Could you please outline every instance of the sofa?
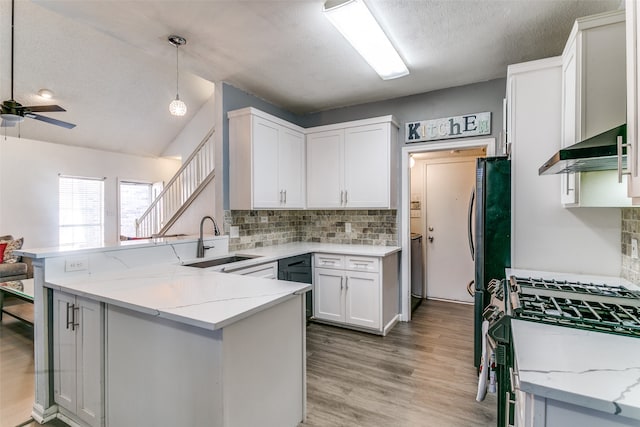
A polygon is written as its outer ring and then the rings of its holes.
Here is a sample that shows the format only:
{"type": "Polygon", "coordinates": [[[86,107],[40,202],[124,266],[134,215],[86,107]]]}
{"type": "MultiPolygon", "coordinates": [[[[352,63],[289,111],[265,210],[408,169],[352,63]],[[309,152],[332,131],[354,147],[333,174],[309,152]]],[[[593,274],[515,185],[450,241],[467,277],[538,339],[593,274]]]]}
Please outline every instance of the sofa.
{"type": "Polygon", "coordinates": [[[15,250],[21,249],[23,241],[23,238],[15,239],[10,235],[0,236],[0,248],[2,248],[2,261],[0,264],[0,282],[25,279],[32,277],[32,264],[29,258],[17,256],[12,253],[15,250]]]}

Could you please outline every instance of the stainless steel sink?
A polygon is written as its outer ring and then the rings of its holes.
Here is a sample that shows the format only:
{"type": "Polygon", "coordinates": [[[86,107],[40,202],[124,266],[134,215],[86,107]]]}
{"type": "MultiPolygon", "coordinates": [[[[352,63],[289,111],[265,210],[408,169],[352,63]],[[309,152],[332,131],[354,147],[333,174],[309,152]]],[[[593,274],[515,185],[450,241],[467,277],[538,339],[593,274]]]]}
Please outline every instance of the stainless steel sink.
{"type": "Polygon", "coordinates": [[[247,256],[239,256],[233,255],[235,256],[231,256],[220,258],[204,261],[197,262],[188,264],[183,264],[186,266],[200,268],[206,268],[237,262],[252,259],[257,257],[247,256]]]}

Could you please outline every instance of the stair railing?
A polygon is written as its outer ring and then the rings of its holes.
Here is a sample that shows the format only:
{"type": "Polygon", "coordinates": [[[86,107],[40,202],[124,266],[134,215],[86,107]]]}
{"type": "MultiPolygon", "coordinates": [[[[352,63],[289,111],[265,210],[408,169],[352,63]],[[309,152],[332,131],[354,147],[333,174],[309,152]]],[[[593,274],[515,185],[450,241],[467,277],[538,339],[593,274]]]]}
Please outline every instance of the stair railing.
{"type": "Polygon", "coordinates": [[[210,181],[215,177],[215,143],[213,138],[214,128],[212,128],[148,208],[136,222],[136,237],[156,237],[165,235],[167,230],[175,223],[180,216],[210,181]]]}

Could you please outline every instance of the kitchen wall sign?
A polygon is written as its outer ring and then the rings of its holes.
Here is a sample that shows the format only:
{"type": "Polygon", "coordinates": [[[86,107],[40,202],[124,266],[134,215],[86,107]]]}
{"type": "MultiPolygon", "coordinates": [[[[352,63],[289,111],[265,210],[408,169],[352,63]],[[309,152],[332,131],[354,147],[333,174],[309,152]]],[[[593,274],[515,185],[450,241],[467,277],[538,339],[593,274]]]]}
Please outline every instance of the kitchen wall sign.
{"type": "Polygon", "coordinates": [[[447,139],[468,137],[491,134],[491,112],[482,112],[444,118],[413,122],[409,122],[405,124],[405,143],[411,143],[447,139]]]}

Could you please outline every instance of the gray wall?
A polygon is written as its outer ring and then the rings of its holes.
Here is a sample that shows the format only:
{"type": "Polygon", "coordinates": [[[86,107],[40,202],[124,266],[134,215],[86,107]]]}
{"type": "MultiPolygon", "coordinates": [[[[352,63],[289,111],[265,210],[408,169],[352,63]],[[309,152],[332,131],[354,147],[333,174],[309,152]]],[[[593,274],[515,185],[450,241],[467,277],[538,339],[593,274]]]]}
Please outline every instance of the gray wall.
{"type": "Polygon", "coordinates": [[[302,116],[298,124],[304,127],[309,127],[361,119],[392,114],[400,121],[401,126],[399,140],[404,146],[404,123],[408,122],[462,115],[468,113],[472,113],[489,111],[492,113],[491,136],[498,138],[502,125],[502,111],[503,99],[506,95],[506,79],[496,79],[490,81],[446,89],[388,100],[325,111],[302,116]]]}
{"type": "Polygon", "coordinates": [[[399,150],[404,144],[404,122],[441,118],[479,112],[489,111],[492,113],[491,136],[499,140],[503,120],[502,107],[506,92],[506,79],[496,79],[490,81],[371,103],[357,105],[303,115],[296,115],[225,83],[223,85],[223,151],[224,173],[224,209],[229,210],[229,166],[229,136],[227,112],[238,109],[251,106],[303,127],[310,127],[387,115],[393,115],[400,121],[399,150]]]}

